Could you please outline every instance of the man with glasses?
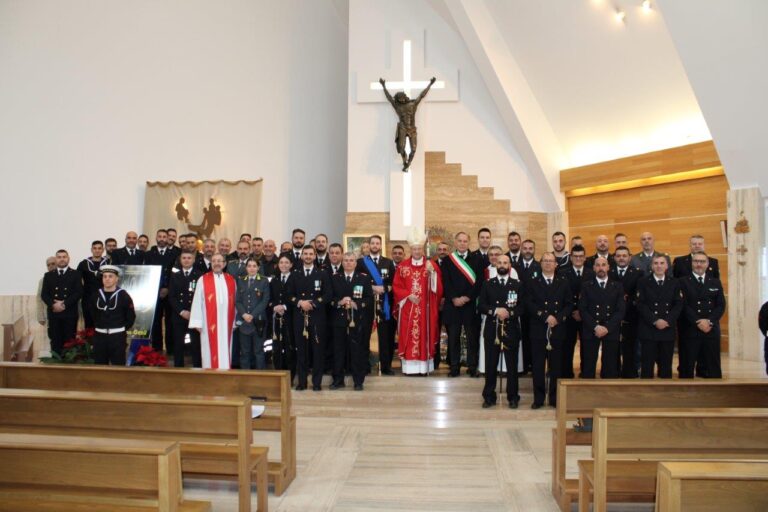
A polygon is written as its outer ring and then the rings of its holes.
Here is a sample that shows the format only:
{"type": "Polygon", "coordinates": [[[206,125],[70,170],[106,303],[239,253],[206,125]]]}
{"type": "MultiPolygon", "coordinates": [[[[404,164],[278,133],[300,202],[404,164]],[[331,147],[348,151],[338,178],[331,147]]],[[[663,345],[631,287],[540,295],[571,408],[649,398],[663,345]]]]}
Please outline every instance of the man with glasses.
{"type": "Polygon", "coordinates": [[[725,300],[723,288],[720,280],[707,274],[710,258],[702,251],[697,251],[692,256],[693,269],[691,274],[681,279],[681,286],[683,291],[685,324],[680,334],[680,352],[685,351],[685,356],[680,369],[680,378],[694,378],[694,366],[701,353],[704,357],[707,378],[722,378],[720,355],[720,320],[725,311],[725,300]]]}

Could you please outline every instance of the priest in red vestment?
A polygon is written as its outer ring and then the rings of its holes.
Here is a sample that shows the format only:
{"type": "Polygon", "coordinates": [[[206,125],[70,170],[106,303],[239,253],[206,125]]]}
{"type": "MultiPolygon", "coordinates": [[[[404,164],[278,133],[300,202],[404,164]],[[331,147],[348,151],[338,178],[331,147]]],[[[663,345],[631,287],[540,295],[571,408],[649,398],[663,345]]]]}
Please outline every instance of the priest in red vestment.
{"type": "Polygon", "coordinates": [[[393,281],[393,290],[395,303],[398,307],[398,354],[401,359],[403,374],[424,374],[434,370],[434,355],[440,335],[438,319],[438,309],[442,293],[442,283],[439,267],[424,257],[425,234],[413,229],[408,239],[412,256],[398,264],[393,281]]]}
{"type": "Polygon", "coordinates": [[[211,259],[212,271],[205,273],[197,282],[190,312],[189,327],[200,331],[202,367],[208,369],[231,369],[231,343],[235,312],[235,294],[236,286],[234,278],[224,271],[225,263],[224,256],[216,253],[211,259]]]}

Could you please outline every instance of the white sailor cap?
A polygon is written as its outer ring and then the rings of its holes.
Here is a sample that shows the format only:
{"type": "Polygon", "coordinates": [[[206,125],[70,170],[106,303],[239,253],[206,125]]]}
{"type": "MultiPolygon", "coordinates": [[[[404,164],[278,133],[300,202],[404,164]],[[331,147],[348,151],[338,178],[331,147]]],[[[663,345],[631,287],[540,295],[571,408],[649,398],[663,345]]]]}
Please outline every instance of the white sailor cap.
{"type": "Polygon", "coordinates": [[[112,273],[118,276],[119,277],[122,273],[121,269],[117,266],[113,265],[103,265],[100,269],[101,274],[102,273],[112,273]]]}

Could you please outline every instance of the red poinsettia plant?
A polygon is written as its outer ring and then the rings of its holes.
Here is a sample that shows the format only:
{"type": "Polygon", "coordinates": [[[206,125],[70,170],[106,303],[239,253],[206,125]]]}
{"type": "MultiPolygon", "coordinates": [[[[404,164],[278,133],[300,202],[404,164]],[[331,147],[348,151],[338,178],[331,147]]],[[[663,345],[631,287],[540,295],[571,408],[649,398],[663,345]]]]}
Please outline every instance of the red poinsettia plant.
{"type": "Polygon", "coordinates": [[[167,357],[162,353],[155,350],[149,345],[141,346],[136,354],[133,366],[160,367],[168,367],[168,362],[167,357]]]}
{"type": "Polygon", "coordinates": [[[95,333],[94,328],[87,328],[77,332],[75,337],[65,342],[61,354],[54,352],[48,357],[39,358],[42,363],[67,364],[94,364],[92,339],[95,333]]]}

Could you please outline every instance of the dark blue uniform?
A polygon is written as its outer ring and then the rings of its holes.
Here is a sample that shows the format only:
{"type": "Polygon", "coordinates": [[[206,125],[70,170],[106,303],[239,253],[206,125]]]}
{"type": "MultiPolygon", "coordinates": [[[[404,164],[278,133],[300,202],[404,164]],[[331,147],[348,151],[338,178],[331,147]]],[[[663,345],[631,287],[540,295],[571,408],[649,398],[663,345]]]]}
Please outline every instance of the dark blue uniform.
{"type": "Polygon", "coordinates": [[[273,344],[272,351],[273,367],[278,370],[290,370],[292,379],[296,372],[296,351],[293,338],[292,315],[296,314],[288,299],[288,282],[296,276],[293,272],[284,276],[280,273],[270,281],[270,301],[268,307],[273,344]],[[281,316],[274,311],[275,306],[286,306],[285,313],[281,316]]]}
{"type": "Polygon", "coordinates": [[[327,311],[326,307],[331,301],[333,296],[332,287],[326,272],[319,270],[313,266],[308,272],[303,266],[294,271],[293,278],[288,280],[288,295],[292,310],[294,339],[297,350],[297,363],[298,383],[296,389],[301,390],[306,389],[309,363],[309,351],[312,351],[313,361],[312,374],[313,390],[320,390],[324,367],[323,363],[325,350],[327,322],[327,311]],[[311,301],[313,309],[305,313],[298,305],[298,301],[307,300],[311,301]]]}
{"type": "Polygon", "coordinates": [[[702,353],[705,364],[707,378],[722,378],[720,359],[720,342],[721,336],[720,321],[725,311],[726,302],[722,285],[720,280],[707,274],[700,278],[692,274],[680,279],[684,302],[683,314],[685,318],[684,327],[680,333],[681,349],[685,351],[685,356],[681,364],[680,373],[680,378],[694,378],[694,366],[702,353]],[[712,329],[706,334],[698,328],[697,323],[701,318],[711,323],[712,329]]]}
{"type": "Polygon", "coordinates": [[[190,340],[190,348],[193,367],[200,368],[202,364],[200,342],[200,334],[197,330],[188,328],[189,320],[181,316],[182,311],[190,312],[197,282],[201,275],[193,266],[189,271],[179,270],[170,274],[169,282],[168,303],[170,310],[170,317],[172,325],[172,335],[174,348],[173,353],[175,367],[184,367],[184,351],[187,334],[190,340]]]}
{"type": "Polygon", "coordinates": [[[562,348],[566,333],[566,323],[573,310],[573,295],[568,281],[564,277],[555,275],[550,283],[542,274],[524,284],[527,314],[530,320],[530,332],[532,348],[532,365],[534,392],[534,406],[541,406],[547,393],[545,386],[545,365],[548,357],[550,381],[548,393],[550,406],[556,405],[556,399],[557,379],[561,377],[562,348]],[[548,325],[545,320],[551,315],[555,317],[558,323],[551,331],[549,337],[551,351],[547,352],[547,339],[548,325]]]}
{"type": "Polygon", "coordinates": [[[620,373],[622,378],[637,378],[639,361],[637,361],[637,326],[638,322],[636,301],[637,297],[637,288],[642,272],[629,265],[622,269],[617,266],[610,270],[609,276],[623,285],[626,304],[625,314],[621,323],[620,360],[620,373]]]}
{"type": "Polygon", "coordinates": [[[583,283],[578,307],[582,318],[581,342],[583,346],[582,351],[583,357],[581,378],[595,378],[598,352],[602,344],[601,373],[602,378],[619,378],[618,360],[621,325],[625,311],[624,289],[621,283],[609,279],[601,284],[596,278],[583,283]],[[599,326],[605,327],[608,331],[606,335],[601,338],[596,337],[595,330],[599,326]]]}
{"type": "Polygon", "coordinates": [[[68,267],[64,269],[54,269],[44,275],[41,293],[41,300],[47,305],[48,319],[48,333],[52,351],[61,354],[65,342],[75,337],[78,319],[78,308],[83,292],[82,278],[79,272],[68,267]],[[63,300],[65,308],[63,312],[54,312],[52,308],[55,300],[63,300]]]}
{"type": "Polygon", "coordinates": [[[519,322],[524,306],[523,286],[521,282],[506,276],[504,285],[500,275],[482,283],[477,310],[486,315],[485,326],[483,334],[485,359],[485,385],[482,393],[485,403],[495,404],[497,399],[496,392],[496,384],[499,359],[502,352],[502,347],[507,370],[507,383],[506,390],[508,403],[516,408],[519,398],[519,390],[517,370],[518,364],[518,350],[521,337],[519,322]],[[498,320],[495,313],[497,308],[504,308],[510,313],[510,317],[502,322],[498,320]],[[498,338],[499,344],[495,344],[498,338]]]}
{"type": "Polygon", "coordinates": [[[364,326],[370,322],[372,317],[373,299],[370,277],[355,271],[348,277],[343,270],[331,278],[333,290],[333,299],[331,305],[332,326],[334,331],[333,340],[334,344],[333,387],[344,387],[344,370],[348,353],[351,365],[351,369],[355,389],[362,389],[365,377],[368,370],[368,355],[363,338],[364,326]],[[349,309],[338,304],[347,296],[356,304],[357,309],[349,309]]]}
{"type": "Polygon", "coordinates": [[[658,374],[660,378],[672,378],[672,363],[677,321],[681,313],[683,305],[682,294],[678,280],[667,276],[660,286],[654,274],[641,278],[638,283],[637,295],[638,327],[638,341],[641,346],[641,378],[654,378],[654,367],[658,362],[658,374]],[[654,324],[659,318],[664,320],[670,325],[663,329],[658,329],[654,324]]]}

